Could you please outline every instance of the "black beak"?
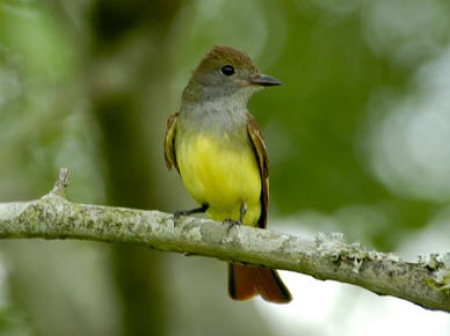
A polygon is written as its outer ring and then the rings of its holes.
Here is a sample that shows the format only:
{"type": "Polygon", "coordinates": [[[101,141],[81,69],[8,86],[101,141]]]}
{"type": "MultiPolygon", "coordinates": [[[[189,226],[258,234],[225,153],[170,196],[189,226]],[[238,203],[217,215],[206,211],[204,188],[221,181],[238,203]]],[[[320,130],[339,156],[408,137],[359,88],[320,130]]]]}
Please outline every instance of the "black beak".
{"type": "Polygon", "coordinates": [[[258,74],[258,75],[254,77],[249,79],[249,81],[251,84],[263,86],[271,86],[282,85],[283,83],[277,79],[274,78],[263,74],[258,74]]]}

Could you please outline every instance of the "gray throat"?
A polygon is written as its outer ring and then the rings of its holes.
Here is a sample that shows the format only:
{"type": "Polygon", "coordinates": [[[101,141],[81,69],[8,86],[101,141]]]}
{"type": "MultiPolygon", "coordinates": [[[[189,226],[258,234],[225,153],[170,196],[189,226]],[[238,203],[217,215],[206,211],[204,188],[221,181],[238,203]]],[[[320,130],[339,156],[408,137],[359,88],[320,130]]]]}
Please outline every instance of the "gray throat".
{"type": "Polygon", "coordinates": [[[247,125],[248,113],[245,102],[235,100],[230,97],[222,97],[211,101],[191,103],[183,103],[180,112],[179,131],[190,133],[213,133],[219,135],[225,135],[230,136],[233,134],[246,132],[247,125]]]}

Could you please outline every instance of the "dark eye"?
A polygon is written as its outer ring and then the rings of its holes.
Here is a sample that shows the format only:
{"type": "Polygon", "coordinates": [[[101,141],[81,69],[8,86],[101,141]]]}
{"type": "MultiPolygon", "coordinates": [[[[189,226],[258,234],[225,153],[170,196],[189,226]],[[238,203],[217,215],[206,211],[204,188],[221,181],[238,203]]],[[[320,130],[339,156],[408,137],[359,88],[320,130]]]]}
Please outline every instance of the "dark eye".
{"type": "Polygon", "coordinates": [[[229,76],[233,75],[235,72],[235,70],[233,66],[229,65],[226,65],[221,68],[221,71],[224,75],[229,76]]]}

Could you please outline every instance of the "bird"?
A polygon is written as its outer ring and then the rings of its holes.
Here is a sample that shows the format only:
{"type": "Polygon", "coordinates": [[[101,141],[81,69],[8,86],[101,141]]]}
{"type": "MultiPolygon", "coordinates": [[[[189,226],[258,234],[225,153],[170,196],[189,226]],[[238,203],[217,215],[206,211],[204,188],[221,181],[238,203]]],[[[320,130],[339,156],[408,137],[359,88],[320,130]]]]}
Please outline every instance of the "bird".
{"type": "MultiPolygon", "coordinates": [[[[281,81],[260,73],[254,62],[246,53],[228,46],[215,46],[206,54],[192,74],[189,81],[182,94],[180,110],[168,118],[164,146],[165,163],[169,171],[173,166],[178,171],[187,190],[199,206],[193,209],[174,212],[176,217],[198,213],[206,213],[211,219],[226,222],[232,226],[241,224],[254,227],[266,228],[269,199],[269,162],[261,131],[254,117],[247,109],[248,101],[255,92],[265,87],[281,85],[281,81]]],[[[229,263],[228,291],[231,298],[235,300],[248,300],[259,294],[264,300],[275,303],[286,303],[292,300],[292,296],[276,271],[265,267],[229,263]]]]}

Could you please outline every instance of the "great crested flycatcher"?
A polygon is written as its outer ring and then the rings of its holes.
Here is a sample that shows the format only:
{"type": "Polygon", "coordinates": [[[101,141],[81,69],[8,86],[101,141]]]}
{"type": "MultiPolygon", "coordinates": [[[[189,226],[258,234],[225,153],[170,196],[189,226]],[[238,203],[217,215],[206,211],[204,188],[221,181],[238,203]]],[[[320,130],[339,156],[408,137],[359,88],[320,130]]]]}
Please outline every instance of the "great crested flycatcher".
{"type": "MultiPolygon", "coordinates": [[[[164,147],[166,164],[169,169],[174,165],[181,176],[187,190],[201,207],[187,211],[178,211],[176,215],[189,215],[193,213],[206,212],[212,219],[262,228],[266,228],[269,193],[268,170],[268,158],[260,130],[254,118],[247,110],[247,104],[253,93],[265,86],[273,86],[283,84],[278,80],[259,73],[255,63],[245,54],[227,46],[217,46],[209,51],[193,73],[188,84],[183,92],[180,111],[169,117],[164,147]]],[[[291,295],[276,271],[263,267],[229,264],[229,293],[232,299],[245,300],[259,294],[267,301],[285,303],[291,301],[291,295]]]]}

